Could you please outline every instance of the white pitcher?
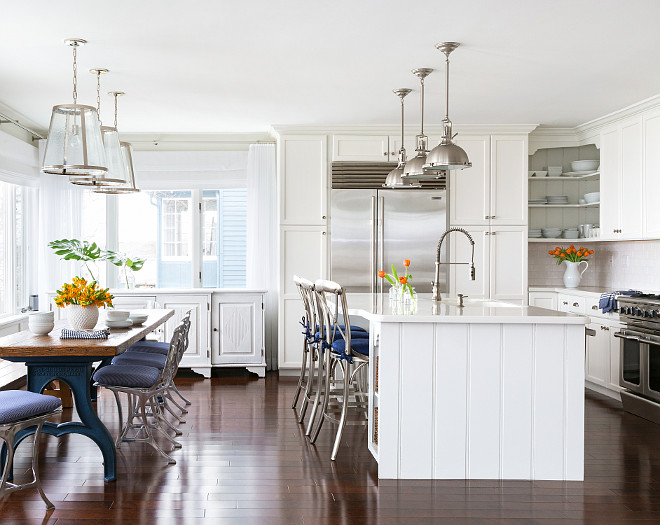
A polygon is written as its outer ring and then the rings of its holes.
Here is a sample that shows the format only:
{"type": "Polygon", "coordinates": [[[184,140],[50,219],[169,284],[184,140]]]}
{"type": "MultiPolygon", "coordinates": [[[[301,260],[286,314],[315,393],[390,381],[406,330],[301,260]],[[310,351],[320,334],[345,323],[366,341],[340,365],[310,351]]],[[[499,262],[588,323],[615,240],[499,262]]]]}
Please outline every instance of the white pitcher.
{"type": "Polygon", "coordinates": [[[566,266],[565,272],[563,276],[563,281],[566,288],[576,288],[579,286],[583,273],[587,270],[588,266],[588,262],[583,260],[584,261],[577,262],[563,261],[566,266]],[[586,266],[580,273],[579,266],[583,262],[586,266]]]}

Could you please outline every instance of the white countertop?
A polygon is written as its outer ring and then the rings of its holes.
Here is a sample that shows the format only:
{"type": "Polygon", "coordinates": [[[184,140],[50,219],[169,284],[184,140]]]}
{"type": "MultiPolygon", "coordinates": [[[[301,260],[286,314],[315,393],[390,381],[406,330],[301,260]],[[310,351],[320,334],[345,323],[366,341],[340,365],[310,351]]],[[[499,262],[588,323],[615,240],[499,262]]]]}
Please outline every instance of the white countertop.
{"type": "Polygon", "coordinates": [[[431,300],[431,294],[420,294],[415,308],[404,307],[405,309],[391,305],[388,297],[380,294],[348,294],[349,315],[362,317],[371,321],[386,322],[462,323],[517,324],[585,324],[589,322],[588,317],[535,307],[520,306],[503,302],[485,300],[483,301],[466,299],[464,308],[458,307],[455,299],[448,299],[437,303],[431,300]],[[376,303],[374,308],[374,298],[376,303]]]}
{"type": "MultiPolygon", "coordinates": [[[[116,288],[110,289],[111,294],[131,295],[135,295],[172,294],[199,294],[203,295],[215,293],[232,294],[248,294],[267,293],[267,290],[261,289],[239,288],[148,288],[133,288],[129,289],[123,288],[116,288]]],[[[49,293],[55,293],[53,290],[49,293]]]]}
{"type": "Polygon", "coordinates": [[[597,295],[599,296],[603,293],[611,292],[613,290],[608,290],[603,287],[583,286],[576,288],[569,288],[558,286],[535,286],[531,285],[527,288],[529,292],[555,292],[576,295],[580,296],[587,295],[597,295]]]}

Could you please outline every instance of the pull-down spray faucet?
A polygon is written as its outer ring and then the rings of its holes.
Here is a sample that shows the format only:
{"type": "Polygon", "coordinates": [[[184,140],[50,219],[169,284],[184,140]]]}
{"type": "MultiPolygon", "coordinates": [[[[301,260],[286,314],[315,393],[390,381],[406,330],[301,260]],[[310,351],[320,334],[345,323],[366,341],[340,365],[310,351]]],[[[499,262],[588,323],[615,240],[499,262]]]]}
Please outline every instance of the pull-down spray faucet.
{"type": "Polygon", "coordinates": [[[434,280],[432,283],[432,299],[435,301],[441,301],[440,286],[440,264],[457,265],[470,264],[470,272],[471,280],[475,280],[476,276],[474,262],[474,250],[475,242],[469,233],[465,229],[453,227],[445,231],[439,241],[437,248],[435,267],[435,275],[434,280]],[[472,253],[471,258],[471,262],[458,262],[450,263],[452,262],[442,263],[440,261],[442,244],[446,236],[452,232],[459,232],[465,235],[468,239],[471,245],[472,253]]]}

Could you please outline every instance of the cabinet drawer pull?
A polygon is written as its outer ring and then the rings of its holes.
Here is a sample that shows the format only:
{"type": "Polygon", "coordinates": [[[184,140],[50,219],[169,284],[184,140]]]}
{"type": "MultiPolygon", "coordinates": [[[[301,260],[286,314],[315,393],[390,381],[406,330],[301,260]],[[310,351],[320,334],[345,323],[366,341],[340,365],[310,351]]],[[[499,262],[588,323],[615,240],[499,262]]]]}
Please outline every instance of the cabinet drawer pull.
{"type": "Polygon", "coordinates": [[[577,307],[579,307],[580,306],[578,302],[574,302],[572,306],[577,307]]]}
{"type": "Polygon", "coordinates": [[[384,156],[388,156],[388,152],[387,151],[383,153],[384,156]]]}
{"type": "Polygon", "coordinates": [[[592,305],[592,310],[597,310],[600,308],[596,305],[592,305]]]}

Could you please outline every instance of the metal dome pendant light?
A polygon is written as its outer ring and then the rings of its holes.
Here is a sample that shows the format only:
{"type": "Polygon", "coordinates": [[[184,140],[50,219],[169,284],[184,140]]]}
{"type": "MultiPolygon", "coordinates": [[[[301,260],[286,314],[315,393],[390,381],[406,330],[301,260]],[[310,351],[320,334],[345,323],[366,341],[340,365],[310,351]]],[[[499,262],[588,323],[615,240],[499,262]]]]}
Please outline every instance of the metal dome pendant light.
{"type": "MultiPolygon", "coordinates": [[[[116,127],[116,112],[115,115],[115,127],[103,126],[100,120],[101,126],[100,127],[108,168],[108,172],[97,176],[84,176],[70,177],[69,182],[76,185],[89,186],[93,187],[118,185],[126,182],[121,154],[120,144],[116,127]]],[[[109,72],[107,69],[101,68],[90,69],[90,73],[95,74],[97,78],[97,111],[100,118],[101,113],[100,90],[100,79],[101,75],[109,72]]]]}
{"type": "Polygon", "coordinates": [[[430,68],[419,68],[411,71],[420,79],[421,103],[421,129],[420,134],[416,136],[416,147],[417,155],[413,158],[407,161],[402,176],[405,180],[406,177],[417,178],[424,175],[424,166],[426,163],[426,158],[428,151],[428,138],[424,133],[424,79],[434,70],[430,68]]]}
{"type": "Polygon", "coordinates": [[[53,107],[42,167],[43,173],[71,176],[98,176],[107,172],[107,167],[99,120],[96,108],[89,106],[77,104],[77,48],[87,42],[83,39],[73,38],[64,41],[73,48],[73,104],[57,105],[53,107]]]}
{"type": "Polygon", "coordinates": [[[404,98],[413,90],[406,88],[399,88],[392,91],[400,98],[401,108],[401,146],[399,151],[398,164],[387,176],[383,188],[399,189],[418,188],[421,186],[412,183],[412,181],[406,181],[402,179],[403,172],[406,162],[406,151],[404,145],[404,98]]]}
{"type": "MultiPolygon", "coordinates": [[[[119,172],[123,178],[122,183],[118,185],[99,187],[92,190],[96,193],[113,194],[122,194],[135,193],[141,191],[136,186],[133,162],[132,145],[127,142],[119,142],[120,148],[120,156],[121,168],[119,172]]],[[[112,91],[107,94],[114,96],[114,103],[115,113],[114,128],[107,128],[113,131],[117,137],[117,129],[118,97],[124,95],[124,92],[112,91]]]]}
{"type": "Polygon", "coordinates": [[[445,42],[436,44],[436,48],[445,54],[446,70],[446,108],[445,117],[443,120],[443,134],[440,144],[433,149],[428,155],[424,168],[435,172],[468,168],[472,166],[467,154],[462,148],[453,142],[454,135],[452,135],[452,124],[448,116],[449,96],[449,56],[460,44],[456,42],[445,42]]]}

